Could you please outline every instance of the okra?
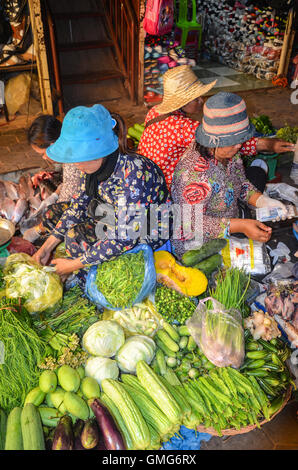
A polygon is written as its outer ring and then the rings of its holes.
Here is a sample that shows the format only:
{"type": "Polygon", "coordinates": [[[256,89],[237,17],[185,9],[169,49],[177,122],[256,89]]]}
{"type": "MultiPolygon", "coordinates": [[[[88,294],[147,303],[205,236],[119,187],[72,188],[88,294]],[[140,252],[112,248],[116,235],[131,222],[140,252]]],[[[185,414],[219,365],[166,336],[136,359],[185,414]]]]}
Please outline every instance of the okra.
{"type": "Polygon", "coordinates": [[[222,375],[223,379],[227,385],[227,386],[231,391],[231,392],[235,399],[236,397],[237,399],[237,389],[233,381],[230,377],[228,373],[227,368],[224,367],[219,369],[219,373],[222,375]]]}
{"type": "Polygon", "coordinates": [[[202,377],[198,380],[201,381],[202,385],[206,385],[204,386],[214,394],[217,399],[222,401],[227,404],[230,404],[230,400],[222,393],[217,390],[211,380],[206,377],[202,377]]]}

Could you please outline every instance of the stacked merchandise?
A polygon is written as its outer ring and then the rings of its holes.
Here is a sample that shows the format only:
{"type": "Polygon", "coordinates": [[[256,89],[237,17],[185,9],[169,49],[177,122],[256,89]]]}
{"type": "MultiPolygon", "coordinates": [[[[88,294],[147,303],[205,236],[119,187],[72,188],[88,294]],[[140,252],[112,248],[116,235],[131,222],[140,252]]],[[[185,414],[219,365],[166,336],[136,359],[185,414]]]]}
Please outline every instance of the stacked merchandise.
{"type": "Polygon", "coordinates": [[[277,14],[270,6],[265,9],[258,8],[253,5],[245,7],[236,2],[235,6],[231,6],[231,2],[210,0],[204,0],[198,4],[198,14],[205,14],[204,47],[210,56],[215,57],[221,62],[237,70],[255,75],[259,79],[271,80],[277,73],[282,46],[286,21],[286,15],[282,13],[277,14]]]}
{"type": "Polygon", "coordinates": [[[170,68],[177,67],[175,66],[188,64],[192,66],[196,65],[195,60],[187,58],[185,50],[179,46],[179,42],[175,41],[170,35],[160,36],[155,36],[147,35],[145,43],[144,64],[144,77],[145,97],[146,101],[151,101],[154,96],[154,101],[161,100],[162,90],[163,74],[170,68]]]}

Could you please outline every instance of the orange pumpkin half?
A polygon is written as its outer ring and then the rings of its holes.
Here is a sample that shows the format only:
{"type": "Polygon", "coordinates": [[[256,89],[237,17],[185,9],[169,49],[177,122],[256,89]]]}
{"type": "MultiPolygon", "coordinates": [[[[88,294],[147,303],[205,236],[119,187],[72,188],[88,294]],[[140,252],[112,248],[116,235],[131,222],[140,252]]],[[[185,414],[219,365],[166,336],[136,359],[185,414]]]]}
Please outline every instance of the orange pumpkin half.
{"type": "Polygon", "coordinates": [[[175,289],[180,293],[189,296],[197,296],[203,293],[207,289],[208,281],[204,273],[195,268],[180,266],[172,254],[166,251],[158,251],[154,253],[155,266],[157,277],[157,281],[162,283],[168,287],[175,289]]]}

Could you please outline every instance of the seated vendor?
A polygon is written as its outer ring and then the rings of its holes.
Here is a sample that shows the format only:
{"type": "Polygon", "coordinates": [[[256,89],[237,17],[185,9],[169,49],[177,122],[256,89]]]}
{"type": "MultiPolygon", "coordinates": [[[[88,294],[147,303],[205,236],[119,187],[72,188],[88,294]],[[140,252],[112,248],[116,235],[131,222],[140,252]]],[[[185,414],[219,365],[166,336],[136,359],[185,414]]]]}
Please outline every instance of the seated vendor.
{"type": "MultiPolygon", "coordinates": [[[[215,86],[216,81],[205,85],[199,80],[189,65],[182,65],[168,70],[163,76],[163,85],[164,93],[162,102],[150,109],[145,118],[145,128],[138,146],[138,152],[154,161],[164,173],[168,187],[170,188],[175,168],[186,149],[194,139],[196,130],[200,122],[191,116],[201,111],[204,102],[202,96],[215,86]]],[[[254,156],[263,151],[268,151],[272,153],[279,153],[293,151],[294,145],[279,139],[265,138],[255,138],[253,133],[249,139],[242,141],[241,155],[254,156]]],[[[246,169],[246,177],[263,193],[267,180],[267,173],[261,167],[253,166],[246,169]]]]}
{"type": "Polygon", "coordinates": [[[244,100],[239,96],[232,93],[220,92],[208,99],[204,106],[202,123],[196,130],[196,140],[187,150],[175,168],[171,189],[173,202],[181,207],[186,204],[192,206],[191,221],[179,238],[176,233],[173,244],[177,257],[181,257],[186,250],[186,240],[191,239],[195,224],[195,215],[196,209],[200,209],[202,214],[202,243],[214,238],[225,237],[235,233],[241,233],[253,240],[267,243],[271,236],[272,229],[257,220],[239,218],[237,200],[239,199],[255,207],[285,207],[281,202],[270,198],[258,191],[252,183],[248,181],[245,175],[243,163],[239,152],[244,142],[250,139],[255,133],[254,127],[249,121],[244,100]]]}
{"type": "MultiPolygon", "coordinates": [[[[34,259],[42,264],[47,264],[55,247],[61,242],[65,242],[66,251],[70,258],[58,258],[51,261],[59,275],[64,279],[73,272],[111,259],[131,249],[139,243],[148,243],[154,250],[166,242],[159,237],[159,232],[152,237],[147,233],[138,236],[139,217],[135,207],[144,208],[147,214],[151,204],[159,205],[168,202],[168,191],[164,177],[157,165],[145,157],[123,152],[124,146],[119,140],[115,130],[121,127],[119,134],[126,137],[123,121],[118,123],[103,106],[97,104],[91,107],[78,106],[69,111],[64,119],[60,136],[55,143],[47,148],[47,155],[54,161],[68,165],[73,164],[82,172],[79,193],[74,196],[68,209],[60,212],[60,220],[52,229],[50,236],[35,254],[34,259]],[[114,218],[108,220],[108,224],[115,223],[111,232],[106,224],[101,225],[98,214],[108,211],[110,207],[114,218]],[[131,237],[126,229],[128,225],[133,232],[131,237]]],[[[44,220],[45,225],[50,220],[44,220]]]]}

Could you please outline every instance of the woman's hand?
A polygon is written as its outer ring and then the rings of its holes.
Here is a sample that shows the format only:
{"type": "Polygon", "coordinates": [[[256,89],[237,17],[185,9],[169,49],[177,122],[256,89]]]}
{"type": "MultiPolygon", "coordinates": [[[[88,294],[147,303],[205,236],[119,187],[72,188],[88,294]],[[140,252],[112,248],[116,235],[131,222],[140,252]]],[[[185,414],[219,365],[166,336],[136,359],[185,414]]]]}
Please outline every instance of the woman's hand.
{"type": "Polygon", "coordinates": [[[62,277],[63,276],[68,275],[79,269],[80,269],[84,266],[81,262],[79,258],[74,259],[62,258],[56,258],[58,259],[53,259],[51,262],[52,265],[55,265],[55,271],[58,275],[62,277]]]}
{"type": "Polygon", "coordinates": [[[259,138],[257,144],[257,150],[258,152],[265,151],[269,151],[275,153],[293,152],[295,147],[295,144],[293,144],[284,140],[275,138],[259,138]]]}
{"type": "Polygon", "coordinates": [[[46,265],[50,258],[51,254],[53,250],[61,241],[51,234],[48,239],[46,241],[33,256],[33,259],[40,264],[45,265],[46,265]]]}
{"type": "Polygon", "coordinates": [[[32,257],[36,262],[42,265],[46,265],[48,262],[50,258],[52,251],[53,250],[48,249],[44,244],[38,249],[32,257]]]}
{"type": "Polygon", "coordinates": [[[238,219],[238,231],[245,234],[249,238],[255,241],[259,241],[261,242],[266,243],[271,239],[272,229],[261,222],[256,220],[250,219],[238,219]]]}

